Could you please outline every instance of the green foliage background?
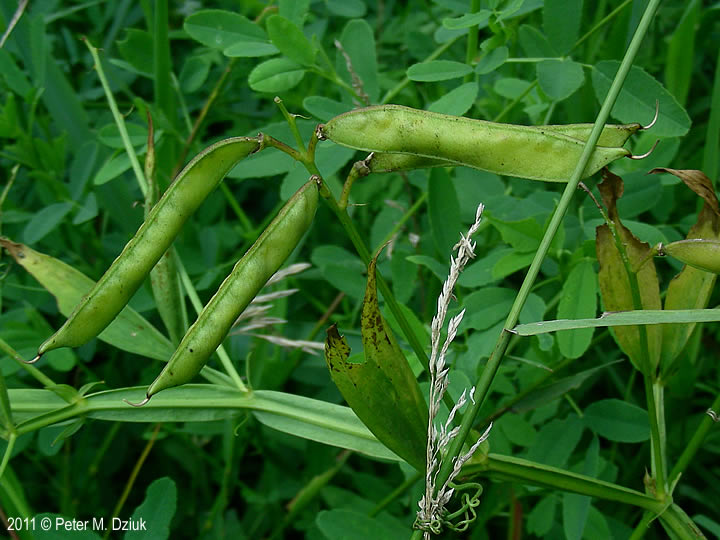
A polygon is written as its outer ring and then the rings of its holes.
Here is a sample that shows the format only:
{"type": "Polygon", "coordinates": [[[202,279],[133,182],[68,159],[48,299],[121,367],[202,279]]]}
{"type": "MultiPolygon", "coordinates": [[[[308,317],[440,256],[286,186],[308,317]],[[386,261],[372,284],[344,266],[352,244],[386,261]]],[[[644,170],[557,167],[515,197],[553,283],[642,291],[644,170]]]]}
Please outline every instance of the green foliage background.
{"type": "MultiPolygon", "coordinates": [[[[158,178],[163,188],[188,159],[219,138],[264,132],[294,146],[292,135],[272,98],[280,96],[307,141],[316,124],[359,105],[393,103],[458,115],[522,124],[593,122],[646,2],[525,0],[471,2],[460,0],[375,0],[166,2],[36,0],[30,3],[0,52],[0,176],[3,185],[0,233],[65,262],[97,280],[143,221],[142,198],[83,37],[100,49],[104,69],[138,155],[147,152],[147,115],[154,120],[158,178]]],[[[396,538],[408,534],[422,487],[413,482],[386,504],[375,506],[415,474],[410,467],[370,459],[269,428],[242,410],[217,421],[152,424],[87,420],[56,440],[67,426],[51,426],[19,437],[0,489],[3,516],[33,516],[45,512],[83,519],[112,515],[135,466],[141,465],[120,515],[127,519],[141,504],[157,517],[154,538],[396,538]],[[150,439],[146,461],[139,459],[150,439]]],[[[458,168],[372,176],[357,181],[351,193],[351,216],[371,251],[392,237],[392,253],[378,265],[424,346],[453,243],[472,221],[479,201],[487,208],[474,263],[462,275],[456,303],[468,311],[450,359],[452,398],[475,381],[491,350],[562,187],[458,168]]],[[[514,339],[481,416],[497,420],[490,439],[491,452],[531,459],[644,491],[643,474],[650,467],[647,416],[641,380],[605,328],[514,339]]],[[[659,123],[630,144],[636,155],[661,142],[649,159],[613,165],[626,184],[618,208],[626,226],[650,245],[682,239],[697,217],[697,197],[671,175],[645,175],[655,166],[702,170],[717,184],[720,167],[720,4],[664,1],[613,112],[614,121],[649,123],[659,102],[659,123]]],[[[185,227],[175,246],[201,299],[205,302],[281,205],[309,176],[299,163],[272,149],[241,163],[185,227]]],[[[299,292],[274,303],[269,315],[289,321],[270,331],[291,339],[322,339],[325,327],[336,322],[356,352],[362,350],[358,331],[365,268],[335,217],[321,204],[313,227],[291,259],[312,262],[312,269],[287,280],[299,292]]],[[[640,509],[562,492],[487,479],[478,518],[466,537],[627,538],[641,517],[640,509]]],[[[602,218],[590,198],[578,193],[519,321],[592,317],[603,311],[598,297],[594,237],[602,218]]],[[[718,392],[720,336],[716,322],[696,329],[665,392],[667,455],[671,468],[718,392]]],[[[231,358],[253,389],[276,390],[341,404],[322,358],[245,335],[233,335],[224,342],[231,358]]],[[[53,297],[4,253],[0,262],[0,336],[27,359],[63,320],[53,297]]],[[[56,382],[78,387],[98,380],[111,389],[149,384],[161,364],[96,340],[78,349],[52,352],[36,365],[56,382]]],[[[673,497],[709,536],[720,536],[719,430],[714,428],[683,475],[673,497]]],[[[318,148],[318,166],[337,197],[351,163],[365,156],[323,141],[318,148]]],[[[6,356],[0,365],[9,389],[37,388],[37,383],[6,356]]],[[[162,329],[149,285],[137,293],[130,305],[162,329]]],[[[661,291],[680,267],[671,261],[659,261],[661,291]]],[[[1,2],[0,29],[6,28],[17,7],[14,2],[1,2]]],[[[413,365],[420,367],[392,317],[386,313],[413,365]]],[[[653,523],[647,537],[665,537],[661,527],[653,523]]]]}

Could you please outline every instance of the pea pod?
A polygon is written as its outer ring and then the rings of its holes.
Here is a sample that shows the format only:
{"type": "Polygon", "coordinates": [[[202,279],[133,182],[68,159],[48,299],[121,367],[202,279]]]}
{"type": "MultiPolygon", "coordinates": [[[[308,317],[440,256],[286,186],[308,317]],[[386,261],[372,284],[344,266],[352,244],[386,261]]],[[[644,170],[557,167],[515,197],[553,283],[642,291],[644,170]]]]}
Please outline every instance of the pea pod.
{"type": "MultiPolygon", "coordinates": [[[[490,122],[423,111],[396,105],[385,105],[358,109],[338,116],[318,128],[319,135],[344,146],[373,152],[410,154],[427,158],[436,158],[498,174],[554,182],[567,182],[583,150],[584,142],[546,127],[537,128],[490,122]]],[[[631,155],[629,151],[621,147],[597,146],[583,173],[583,178],[593,174],[614,160],[631,155]]]]}
{"type": "Polygon", "coordinates": [[[190,162],[177,177],[148,215],[141,227],[90,292],[83,299],[60,329],[39,347],[37,359],[46,352],[61,347],[77,347],[89,341],[107,327],[128,302],[148,274],[172,243],[184,223],[237,162],[260,148],[260,142],[257,138],[238,137],[221,141],[207,148],[190,162]]]}
{"type": "Polygon", "coordinates": [[[720,241],[711,239],[693,238],[674,242],[661,246],[660,250],[663,253],[673,257],[688,265],[711,273],[720,274],[720,241]]]}
{"type": "MultiPolygon", "coordinates": [[[[417,169],[437,167],[453,167],[459,164],[445,160],[409,154],[394,154],[375,152],[364,161],[370,172],[380,173],[412,170],[417,169]]],[[[605,125],[598,141],[598,146],[615,147],[620,147],[634,134],[644,128],[639,123],[631,124],[611,124],[605,125]]],[[[589,136],[594,124],[581,124],[529,126],[527,128],[539,131],[548,130],[586,142],[589,136]]]]}
{"type": "Polygon", "coordinates": [[[318,183],[314,176],[287,202],[261,235],[235,266],[232,271],[199,315],[164,368],[147,390],[147,399],[164,389],[187,383],[199,372],[226,336],[233,323],[274,273],[278,270],[311,225],[318,203],[318,183]]]}

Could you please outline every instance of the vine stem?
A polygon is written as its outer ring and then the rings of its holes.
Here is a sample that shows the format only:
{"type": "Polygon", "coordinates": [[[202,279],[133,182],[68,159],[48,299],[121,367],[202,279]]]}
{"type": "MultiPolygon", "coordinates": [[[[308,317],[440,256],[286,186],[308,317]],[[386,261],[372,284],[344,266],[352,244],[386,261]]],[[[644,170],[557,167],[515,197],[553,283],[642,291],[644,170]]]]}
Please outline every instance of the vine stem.
{"type": "Polygon", "coordinates": [[[573,195],[578,186],[583,171],[593,152],[603,128],[613,107],[661,0],[650,0],[641,19],[598,115],[579,161],[563,193],[516,298],[491,355],[476,384],[475,401],[463,416],[458,436],[454,440],[438,474],[437,485],[442,485],[450,475],[455,460],[460,453],[472,426],[488,394],[491,385],[509,342],[512,328],[517,324],[519,314],[525,303],[555,234],[559,227],[571,201],[573,195]]]}

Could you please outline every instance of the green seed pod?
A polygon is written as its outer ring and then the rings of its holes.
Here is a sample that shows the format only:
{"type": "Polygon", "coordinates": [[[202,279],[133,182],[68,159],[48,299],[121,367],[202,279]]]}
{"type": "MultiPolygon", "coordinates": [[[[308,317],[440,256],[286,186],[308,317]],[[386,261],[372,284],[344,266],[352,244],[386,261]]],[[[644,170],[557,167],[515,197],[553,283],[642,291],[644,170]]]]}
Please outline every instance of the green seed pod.
{"type": "MultiPolygon", "coordinates": [[[[459,164],[436,158],[431,158],[409,154],[392,154],[376,152],[366,159],[365,163],[371,172],[380,173],[405,171],[417,169],[437,167],[454,167],[459,164]]],[[[639,123],[621,125],[609,124],[604,127],[598,142],[598,146],[613,147],[620,147],[635,133],[643,128],[639,123]]],[[[542,131],[548,130],[586,142],[589,136],[594,124],[569,124],[562,125],[528,126],[528,128],[542,131]]]]}
{"type": "MultiPolygon", "coordinates": [[[[319,134],[339,144],[360,150],[384,153],[399,153],[446,160],[454,163],[504,175],[554,182],[567,182],[583,150],[584,142],[547,128],[539,128],[495,123],[422,111],[395,105],[386,105],[354,110],[335,117],[326,124],[319,126],[319,134]]],[[[625,148],[597,146],[581,177],[588,177],[616,159],[631,155],[625,148]]]]}
{"type": "Polygon", "coordinates": [[[148,389],[147,398],[164,389],[185,384],[197,375],[226,336],[232,325],[272,275],[276,272],[291,253],[312,223],[318,202],[318,183],[313,177],[288,201],[249,250],[243,256],[199,315],[196,321],[190,328],[170,360],[148,389]]]}
{"type": "Polygon", "coordinates": [[[700,239],[687,239],[663,245],[660,251],[679,260],[685,264],[711,273],[720,274],[720,240],[700,239]]]}
{"type": "Polygon", "coordinates": [[[60,329],[39,347],[38,357],[48,351],[61,347],[76,347],[82,345],[100,333],[117,315],[128,302],[154,266],[169,247],[185,222],[237,162],[260,148],[260,140],[253,138],[239,137],[221,141],[207,148],[190,162],[177,177],[148,215],[141,227],[90,292],[83,299],[60,329]]]}

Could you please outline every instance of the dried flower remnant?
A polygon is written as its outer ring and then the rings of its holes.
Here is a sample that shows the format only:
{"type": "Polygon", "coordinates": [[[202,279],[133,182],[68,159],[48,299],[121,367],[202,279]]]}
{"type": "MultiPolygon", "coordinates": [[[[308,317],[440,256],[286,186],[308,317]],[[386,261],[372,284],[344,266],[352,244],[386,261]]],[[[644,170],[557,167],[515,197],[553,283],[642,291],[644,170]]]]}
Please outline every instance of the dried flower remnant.
{"type": "MultiPolygon", "coordinates": [[[[443,485],[436,488],[436,479],[448,446],[459,431],[459,427],[451,427],[456,414],[465,404],[467,400],[465,390],[445,421],[437,428],[434,421],[439,412],[442,399],[449,383],[449,371],[445,363],[445,357],[448,349],[456,335],[465,310],[449,320],[446,340],[440,347],[442,330],[452,296],[452,292],[462,271],[470,259],[474,258],[475,243],[470,240],[479,227],[484,207],[481,203],[477,209],[475,221],[468,231],[454,247],[458,254],[451,261],[449,275],[438,298],[436,315],[433,319],[431,329],[431,355],[429,363],[431,379],[429,402],[428,438],[426,464],[425,493],[419,503],[420,509],[417,514],[416,527],[424,530],[424,538],[429,540],[431,532],[437,534],[441,531],[444,522],[445,508],[455,490],[450,485],[459,474],[464,464],[488,437],[492,426],[492,422],[472,446],[468,452],[455,458],[452,472],[443,485]]],[[[468,395],[473,402],[474,386],[468,395]]]]}

